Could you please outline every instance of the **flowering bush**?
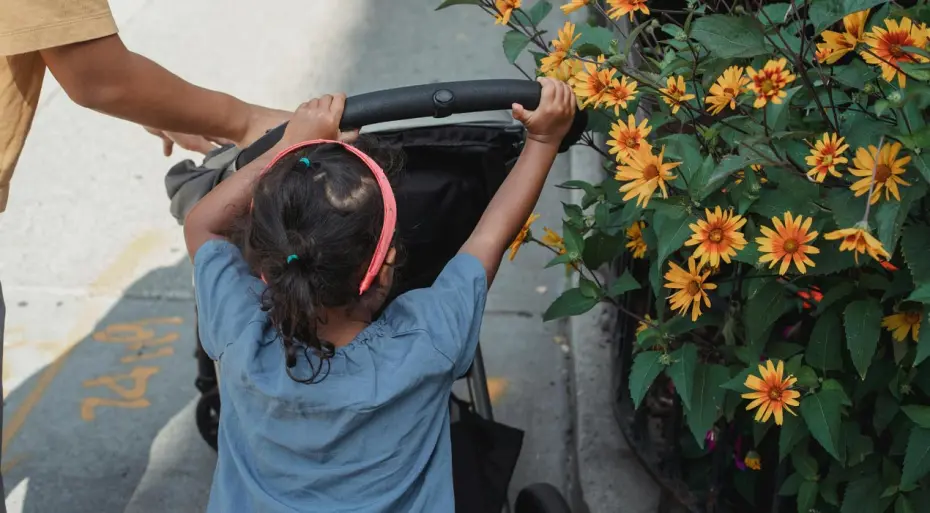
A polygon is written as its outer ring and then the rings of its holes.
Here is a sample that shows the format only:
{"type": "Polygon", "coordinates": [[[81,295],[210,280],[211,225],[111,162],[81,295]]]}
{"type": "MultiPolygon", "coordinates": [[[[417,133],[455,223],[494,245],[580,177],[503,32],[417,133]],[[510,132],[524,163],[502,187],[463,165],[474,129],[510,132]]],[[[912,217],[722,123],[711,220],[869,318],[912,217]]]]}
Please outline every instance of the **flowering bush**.
{"type": "Polygon", "coordinates": [[[654,0],[573,0],[559,7],[565,14],[586,7],[591,14],[588,24],[566,23],[553,35],[540,28],[553,6],[544,0],[449,0],[440,5],[476,4],[510,29],[503,36],[503,52],[512,63],[527,49],[536,59],[535,73],[570,82],[590,122],[582,141],[609,160],[601,183],[570,181],[562,187],[583,190],[581,204],[566,204],[561,235],[546,226],[544,238],[534,238],[530,219],[511,249],[511,259],[525,241],[547,245],[556,255],[550,263],[578,271],[578,286],[565,291],[545,313],[546,320],[580,314],[605,300],[639,322],[628,389],[637,407],[658,388],[673,390],[692,436],[682,452],[696,460],[720,461],[721,441],[727,440],[725,482],[738,492],[707,497],[708,503],[746,504],[755,500],[765,474],[779,495],[797,503],[797,511],[930,512],[930,329],[920,329],[930,307],[930,211],[927,194],[930,175],[930,129],[925,109],[930,103],[930,9],[925,2],[909,8],[881,0],[737,1],[681,1],[676,8],[662,8],[654,0]],[[594,270],[626,253],[638,265],[606,284],[594,270]],[[621,300],[628,293],[650,298],[639,312],[621,300]],[[604,149],[595,141],[594,132],[607,138],[604,149]]]}

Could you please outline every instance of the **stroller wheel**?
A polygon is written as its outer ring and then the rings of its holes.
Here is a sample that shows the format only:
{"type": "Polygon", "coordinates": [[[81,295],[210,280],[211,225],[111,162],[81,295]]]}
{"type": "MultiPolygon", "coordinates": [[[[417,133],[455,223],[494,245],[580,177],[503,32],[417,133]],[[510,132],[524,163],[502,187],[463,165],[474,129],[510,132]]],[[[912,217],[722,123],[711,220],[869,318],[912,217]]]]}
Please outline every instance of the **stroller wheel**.
{"type": "Polygon", "coordinates": [[[558,489],[552,485],[547,483],[536,483],[526,487],[519,492],[515,504],[515,513],[571,513],[571,509],[558,489]]]}
{"type": "Polygon", "coordinates": [[[203,394],[197,403],[195,415],[197,427],[202,437],[207,444],[215,450],[217,450],[218,431],[220,416],[220,398],[218,388],[214,388],[203,394]]]}

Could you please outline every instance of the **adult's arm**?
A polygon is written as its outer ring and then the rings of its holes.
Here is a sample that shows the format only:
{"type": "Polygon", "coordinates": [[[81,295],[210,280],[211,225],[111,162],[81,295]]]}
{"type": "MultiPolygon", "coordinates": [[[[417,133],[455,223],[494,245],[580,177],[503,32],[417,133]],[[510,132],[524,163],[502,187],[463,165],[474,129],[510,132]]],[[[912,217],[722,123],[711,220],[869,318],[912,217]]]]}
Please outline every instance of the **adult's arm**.
{"type": "Polygon", "coordinates": [[[168,131],[202,135],[210,138],[230,140],[240,144],[248,144],[262,135],[264,131],[287,119],[290,113],[249,104],[230,95],[199,87],[184,80],[147,58],[130,51],[116,34],[95,39],[41,50],[43,60],[69,97],[78,104],[102,113],[150,127],[168,131]]]}

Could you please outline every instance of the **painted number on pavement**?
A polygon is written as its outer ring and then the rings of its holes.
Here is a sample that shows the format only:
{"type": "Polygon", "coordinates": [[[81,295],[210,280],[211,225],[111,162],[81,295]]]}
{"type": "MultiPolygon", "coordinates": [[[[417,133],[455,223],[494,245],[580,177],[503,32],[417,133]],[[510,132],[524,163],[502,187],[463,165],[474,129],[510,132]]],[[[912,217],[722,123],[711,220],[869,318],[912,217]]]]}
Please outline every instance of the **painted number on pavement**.
{"type": "Polygon", "coordinates": [[[161,370],[157,365],[140,363],[174,355],[172,343],[179,339],[181,335],[171,327],[182,324],[183,319],[179,317],[160,318],[144,319],[129,323],[112,324],[94,334],[92,338],[102,343],[123,345],[125,353],[120,360],[123,364],[134,365],[119,372],[87,380],[83,384],[84,388],[97,390],[102,395],[83,398],[81,405],[81,418],[86,421],[93,421],[96,417],[96,409],[100,407],[111,407],[129,409],[147,408],[152,403],[145,397],[149,379],[161,370]]]}

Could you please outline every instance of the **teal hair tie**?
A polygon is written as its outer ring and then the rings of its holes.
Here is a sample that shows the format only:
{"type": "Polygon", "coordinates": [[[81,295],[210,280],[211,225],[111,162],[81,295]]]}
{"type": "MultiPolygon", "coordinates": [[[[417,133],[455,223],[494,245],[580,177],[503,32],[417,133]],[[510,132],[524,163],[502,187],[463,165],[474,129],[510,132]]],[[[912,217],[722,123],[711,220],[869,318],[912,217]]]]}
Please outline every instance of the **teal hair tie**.
{"type": "Polygon", "coordinates": [[[305,167],[309,168],[309,167],[311,163],[309,159],[305,157],[301,158],[299,160],[300,163],[304,164],[305,167]]]}
{"type": "Polygon", "coordinates": [[[289,264],[294,261],[299,259],[297,255],[295,254],[293,254],[288,256],[286,261],[288,265],[289,264]]]}

